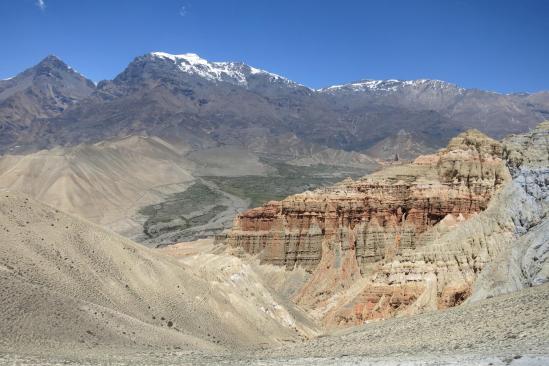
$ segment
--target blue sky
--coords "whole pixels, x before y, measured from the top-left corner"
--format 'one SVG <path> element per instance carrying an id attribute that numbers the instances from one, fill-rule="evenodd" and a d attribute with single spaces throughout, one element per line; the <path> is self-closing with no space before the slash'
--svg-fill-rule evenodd
<path id="1" fill-rule="evenodd" d="M 434 78 L 450 81 L 465 87 L 474 87 L 502 92 L 549 90 L 549 0 L 377 0 L 349 1 L 295 0 L 291 1 L 241 0 L 0 0 L 0 78 L 7 78 L 36 63 L 48 54 L 54 54 L 94 81 L 113 78 L 136 56 L 152 51 L 176 53 L 194 52 L 211 61 L 240 61 L 274 72 L 311 87 L 320 87 L 363 79 L 401 79 Z"/>

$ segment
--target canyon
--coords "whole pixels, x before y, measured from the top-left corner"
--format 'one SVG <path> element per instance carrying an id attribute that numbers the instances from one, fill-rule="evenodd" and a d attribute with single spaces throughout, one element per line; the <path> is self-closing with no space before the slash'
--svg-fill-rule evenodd
<path id="1" fill-rule="evenodd" d="M 3 191 L 0 197 L 0 299 L 2 309 L 0 335 L 0 364 L 100 364 L 250 364 L 254 365 L 349 364 L 388 365 L 397 360 L 407 365 L 435 365 L 455 362 L 502 365 L 540 365 L 547 362 L 549 276 L 549 121 L 526 134 L 512 135 L 499 142 L 475 130 L 463 132 L 437 153 L 418 157 L 411 163 L 392 162 L 369 176 L 298 194 L 238 214 L 232 229 L 215 238 L 150 249 L 83 219 L 63 212 L 17 192 Z"/>
<path id="2" fill-rule="evenodd" d="M 293 294 L 293 301 L 302 306 L 328 327 L 356 325 L 369 321 L 451 307 L 461 304 L 471 296 L 477 275 L 509 245 L 519 231 L 515 222 L 536 223 L 546 214 L 547 150 L 549 123 L 545 122 L 529 134 L 509 137 L 500 143 L 475 130 L 467 131 L 450 140 L 447 147 L 434 154 L 421 156 L 408 164 L 392 164 L 359 180 L 349 179 L 330 187 L 302 193 L 249 210 L 237 216 L 233 228 L 217 240 L 232 248 L 236 255 L 250 254 L 259 258 L 262 263 L 284 266 L 288 271 L 300 266 L 311 274 L 306 284 Z M 523 204 L 520 213 L 508 204 L 521 199 L 514 196 L 527 195 L 543 189 L 530 206 Z M 528 174 L 536 174 L 536 179 L 519 189 L 515 187 Z M 533 211 L 527 219 L 516 217 Z"/>

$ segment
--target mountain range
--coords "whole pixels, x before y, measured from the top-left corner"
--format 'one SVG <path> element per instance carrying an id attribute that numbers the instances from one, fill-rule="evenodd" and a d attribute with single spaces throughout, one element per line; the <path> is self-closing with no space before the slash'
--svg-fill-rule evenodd
<path id="1" fill-rule="evenodd" d="M 258 153 L 287 157 L 289 148 L 297 146 L 303 149 L 318 147 L 365 153 L 381 159 L 392 159 L 397 152 L 401 158 L 411 158 L 444 146 L 452 136 L 469 128 L 476 128 L 495 138 L 501 138 L 510 133 L 525 132 L 549 116 L 549 92 L 502 94 L 474 89 L 465 89 L 453 84 L 436 80 L 368 80 L 315 90 L 269 72 L 236 62 L 210 62 L 194 54 L 173 55 L 160 52 L 154 52 L 136 58 L 113 80 L 102 81 L 95 85 L 54 56 L 49 56 L 35 66 L 8 80 L 0 81 L 0 152 L 31 151 L 61 145 L 73 145 L 136 134 L 159 136 L 171 142 L 185 142 L 197 149 L 223 145 L 237 145 Z"/>

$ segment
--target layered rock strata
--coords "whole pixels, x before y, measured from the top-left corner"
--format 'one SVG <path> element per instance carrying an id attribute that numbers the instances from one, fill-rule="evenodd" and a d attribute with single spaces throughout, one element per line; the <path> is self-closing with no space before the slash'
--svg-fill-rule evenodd
<path id="1" fill-rule="evenodd" d="M 436 154 L 419 157 L 414 163 L 402 166 L 393 166 L 357 181 L 347 180 L 335 186 L 292 196 L 280 201 L 273 201 L 259 208 L 248 210 L 236 218 L 234 227 L 226 241 L 232 246 L 241 247 L 250 254 L 260 254 L 264 263 L 283 265 L 289 268 L 299 265 L 312 271 L 317 267 L 323 255 L 322 244 L 326 244 L 331 252 L 336 242 L 341 245 L 341 254 L 352 250 L 358 267 L 362 273 L 367 273 L 372 264 L 384 259 L 390 259 L 407 250 L 412 250 L 423 244 L 429 235 L 423 235 L 438 222 L 450 227 L 485 209 L 495 190 L 508 179 L 508 173 L 501 158 L 502 150 L 501 145 L 476 131 L 469 131 L 452 140 L 448 148 Z"/>
<path id="2" fill-rule="evenodd" d="M 474 130 L 466 132 L 451 140 L 448 147 L 432 155 L 420 156 L 412 164 L 392 166 L 357 181 L 347 180 L 335 186 L 293 196 L 245 212 L 235 219 L 235 225 L 224 240 L 228 245 L 259 257 L 262 262 L 284 266 L 288 269 L 300 266 L 312 273 L 309 280 L 294 296 L 294 301 L 307 308 L 327 325 L 352 325 L 370 320 L 458 305 L 471 295 L 473 283 L 487 264 L 507 249 L 510 243 L 520 235 L 517 224 L 526 220 L 518 217 L 526 198 L 522 196 L 529 189 L 515 187 L 524 177 L 524 160 L 535 160 L 542 170 L 547 168 L 547 156 L 538 157 L 546 146 L 538 136 L 548 132 L 548 124 L 543 124 L 531 134 L 516 137 L 502 144 Z M 542 184 L 528 183 L 540 198 L 547 197 L 543 187 L 545 181 L 538 170 L 535 180 Z M 541 211 L 530 216 L 541 217 Z M 507 163 L 513 173 L 512 181 Z M 523 147 L 525 143 L 533 152 Z"/>

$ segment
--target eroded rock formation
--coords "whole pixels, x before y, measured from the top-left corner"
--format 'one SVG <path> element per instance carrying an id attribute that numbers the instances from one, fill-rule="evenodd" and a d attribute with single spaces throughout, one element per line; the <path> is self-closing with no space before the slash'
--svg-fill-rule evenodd
<path id="1" fill-rule="evenodd" d="M 296 264 L 312 269 L 316 268 L 322 256 L 321 243 L 327 240 L 344 242 L 342 251 L 354 250 L 361 271 L 367 271 L 368 265 L 379 260 L 393 257 L 404 250 L 416 248 L 422 241 L 420 237 L 427 229 L 442 221 L 451 225 L 485 209 L 493 193 L 509 176 L 501 158 L 501 145 L 476 131 L 469 131 L 452 140 L 447 148 L 437 154 L 419 157 L 412 165 L 394 166 L 357 181 L 347 180 L 335 186 L 292 196 L 284 200 L 270 202 L 262 207 L 246 211 L 238 217 L 228 239 L 229 244 L 241 247 L 250 254 L 260 253 L 264 262 L 292 267 Z"/>
<path id="2" fill-rule="evenodd" d="M 360 180 L 346 180 L 332 187 L 299 194 L 245 212 L 238 216 L 225 241 L 230 246 L 260 257 L 261 262 L 284 266 L 289 270 L 299 265 L 311 273 L 309 280 L 294 296 L 294 300 L 327 325 L 351 325 L 370 320 L 458 305 L 469 297 L 478 274 L 491 260 L 504 251 L 507 245 L 517 234 L 514 216 L 501 208 L 502 203 L 495 204 L 498 195 L 508 195 L 511 178 L 507 162 L 513 172 L 519 171 L 524 158 L 520 144 L 530 144 L 532 136 L 515 137 L 514 142 L 507 141 L 505 146 L 472 129 L 452 139 L 447 147 L 435 154 L 422 156 L 408 165 L 392 165 Z M 537 130 L 546 132 L 548 124 L 542 124 Z M 547 166 L 547 157 L 542 157 L 538 163 Z M 517 195 L 502 200 L 520 201 Z"/>

